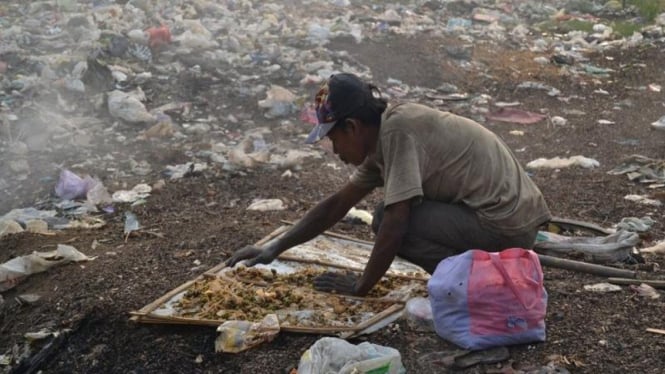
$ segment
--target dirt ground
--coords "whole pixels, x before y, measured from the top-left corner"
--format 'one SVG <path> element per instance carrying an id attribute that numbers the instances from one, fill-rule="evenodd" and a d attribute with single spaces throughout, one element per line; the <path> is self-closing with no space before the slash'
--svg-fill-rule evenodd
<path id="1" fill-rule="evenodd" d="M 297 365 L 301 354 L 320 336 L 282 333 L 273 342 L 240 354 L 218 354 L 214 352 L 215 329 L 210 327 L 145 325 L 129 321 L 129 314 L 224 260 L 236 249 L 259 240 L 281 225 L 279 220 L 294 220 L 345 182 L 351 170 L 327 153 L 323 160 L 309 160 L 295 178 L 281 178 L 282 171 L 268 168 L 240 173 L 215 168 L 168 184 L 149 198 L 147 204 L 133 208 L 144 227 L 163 234 L 163 238 L 145 234 L 124 240 L 122 208 L 104 217 L 109 224 L 99 230 L 66 230 L 49 237 L 22 233 L 1 239 L 0 262 L 37 250 L 53 249 L 56 244 L 71 244 L 96 260 L 58 267 L 36 275 L 1 296 L 5 299 L 0 305 L 0 354 L 24 343 L 23 334 L 45 328 L 56 330 L 70 329 L 33 368 L 48 373 L 285 373 Z M 648 195 L 663 200 L 665 196 L 622 177 L 606 173 L 633 152 L 657 159 L 665 159 L 665 132 L 656 132 L 647 125 L 665 114 L 665 93 L 640 89 L 650 84 L 665 84 L 665 46 L 659 44 L 592 55 L 591 64 L 615 70 L 611 79 L 564 75 L 557 67 L 537 65 L 529 53 L 509 46 L 480 42 L 473 46 L 473 58 L 492 78 L 455 65 L 441 47 L 454 42 L 426 35 L 417 37 L 393 36 L 358 44 L 336 39 L 330 47 L 346 51 L 373 70 L 375 78 L 393 77 L 409 84 L 434 87 L 450 81 L 468 93 L 487 93 L 497 101 L 519 101 L 525 109 L 567 117 L 568 125 L 556 127 L 547 120 L 533 125 L 486 124 L 506 141 L 522 164 L 541 157 L 583 155 L 600 161 L 598 169 L 533 170 L 532 175 L 555 216 L 584 220 L 610 228 L 624 217 L 649 215 L 657 222 L 639 245 L 645 247 L 665 237 L 665 211 L 623 199 L 626 194 Z M 661 373 L 665 371 L 664 336 L 644 331 L 648 328 L 663 328 L 664 298 L 652 300 L 638 296 L 626 286 L 620 293 L 585 293 L 583 285 L 604 281 L 599 277 L 545 267 L 545 280 L 549 298 L 546 343 L 511 347 L 511 359 L 501 364 L 468 368 L 467 373 L 512 373 L 521 370 L 537 372 L 550 362 L 573 373 Z M 421 359 L 427 353 L 455 349 L 432 333 L 413 332 L 401 321 L 362 339 L 397 348 L 409 373 L 439 373 L 445 370 Z M 186 159 L 183 154 L 160 145 L 133 150 L 163 164 Z M 571 98 L 566 102 L 545 94 L 515 89 L 524 80 L 536 80 L 555 86 Z M 244 210 L 253 198 L 282 198 L 288 207 L 285 211 L 263 213 Z M 368 226 L 341 222 L 332 231 L 372 240 Z M 654 268 L 644 276 L 651 278 L 663 277 L 664 257 L 647 256 L 644 260 Z M 13 202 L 16 207 L 44 198 L 50 190 L 43 186 L 35 188 L 30 200 Z M 20 294 L 38 294 L 42 298 L 31 304 L 21 304 L 14 299 Z M 381 197 L 380 190 L 358 206 L 369 210 Z M 477 116 L 466 108 L 444 107 L 462 115 Z M 600 125 L 598 119 L 611 119 L 616 124 Z M 524 136 L 510 135 L 511 130 L 524 130 Z M 145 179 L 155 181 L 161 177 L 155 172 Z M 28 370 L 28 365 L 14 369 L 16 373 Z M 593 93 L 601 87 L 610 94 Z M 228 98 L 206 97 L 209 102 Z M 584 114 L 564 114 L 575 109 Z M 331 161 L 341 167 L 324 166 Z"/>

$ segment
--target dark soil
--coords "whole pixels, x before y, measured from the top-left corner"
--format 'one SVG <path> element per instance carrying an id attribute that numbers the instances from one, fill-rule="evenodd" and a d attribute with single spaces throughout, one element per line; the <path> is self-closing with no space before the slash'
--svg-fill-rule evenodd
<path id="1" fill-rule="evenodd" d="M 5 294 L 0 305 L 0 354 L 24 343 L 23 334 L 45 328 L 54 330 L 71 329 L 45 357 L 38 367 L 43 373 L 287 373 L 318 336 L 282 333 L 272 343 L 235 355 L 214 353 L 215 329 L 210 327 L 143 325 L 129 321 L 129 314 L 224 260 L 234 250 L 259 240 L 281 225 L 280 220 L 296 220 L 315 203 L 344 184 L 351 170 L 347 166 L 338 170 L 322 165 L 335 160 L 329 154 L 322 160 L 309 160 L 295 178 L 280 178 L 282 171 L 267 169 L 235 173 L 213 168 L 199 175 L 168 183 L 162 190 L 154 193 L 143 206 L 132 208 L 144 226 L 164 237 L 143 234 L 123 240 L 123 209 L 104 217 L 109 223 L 100 230 L 67 230 L 48 237 L 21 233 L 1 240 L 0 263 L 32 251 L 54 249 L 57 244 L 69 243 L 96 260 L 63 266 L 31 277 Z M 343 40 L 332 43 L 332 48 L 346 49 L 360 61 L 372 67 L 376 78 L 394 77 L 408 84 L 434 87 L 450 81 L 469 93 L 488 93 L 496 101 L 520 101 L 523 109 L 566 117 L 570 122 L 561 128 L 544 121 L 534 125 L 486 124 L 506 141 L 523 164 L 540 157 L 583 155 L 599 160 L 601 167 L 594 169 L 537 170 L 532 175 L 556 216 L 583 220 L 610 227 L 624 217 L 649 215 L 657 221 L 640 246 L 647 246 L 665 237 L 665 211 L 624 200 L 626 194 L 656 195 L 657 190 L 650 190 L 623 177 L 606 174 L 627 155 L 637 153 L 654 158 L 665 159 L 665 133 L 652 130 L 649 125 L 665 113 L 665 94 L 639 89 L 651 83 L 665 84 L 663 45 L 591 55 L 593 65 L 615 69 L 611 79 L 596 79 L 586 75 L 566 76 L 557 67 L 536 65 L 529 53 L 491 44 L 478 43 L 471 51 L 480 71 L 458 68 L 440 46 L 452 41 L 424 37 L 391 37 L 389 42 L 367 42 L 358 46 Z M 466 372 L 512 372 L 507 369 L 537 369 L 551 362 L 574 373 L 662 373 L 665 369 L 665 347 L 662 336 L 644 331 L 648 328 L 664 328 L 665 302 L 640 297 L 626 287 L 619 293 L 597 294 L 584 291 L 583 285 L 605 281 L 599 277 L 548 268 L 544 269 L 549 299 L 546 343 L 512 347 L 510 363 L 470 368 Z M 425 354 L 455 348 L 433 334 L 412 332 L 402 321 L 362 339 L 398 349 L 409 372 L 422 373 L 442 372 L 419 359 Z M 517 83 L 532 79 L 555 86 L 571 99 L 566 102 L 539 92 L 516 90 Z M 244 210 L 253 198 L 282 198 L 288 207 L 285 211 L 262 213 Z M 185 157 L 164 147 L 154 147 L 150 150 L 132 150 L 156 157 L 151 162 L 166 164 Z M 368 226 L 340 223 L 332 230 L 363 239 L 372 239 Z M 662 277 L 665 258 L 652 256 L 645 259 L 656 266 L 646 277 Z M 14 298 L 29 293 L 42 296 L 35 304 L 21 305 Z M 368 210 L 382 197 L 379 191 L 358 206 Z M 464 108 L 447 107 L 463 115 L 478 116 Z M 614 120 L 615 125 L 599 125 L 598 119 Z M 567 115 L 563 111 L 579 109 L 584 115 Z M 524 130 L 524 136 L 509 135 L 509 131 Z M 609 91 L 609 96 L 593 92 L 599 88 Z M 155 181 L 160 176 L 154 173 L 145 179 Z M 225 97 L 207 97 L 209 103 Z M 48 194 L 45 188 L 32 197 Z"/>

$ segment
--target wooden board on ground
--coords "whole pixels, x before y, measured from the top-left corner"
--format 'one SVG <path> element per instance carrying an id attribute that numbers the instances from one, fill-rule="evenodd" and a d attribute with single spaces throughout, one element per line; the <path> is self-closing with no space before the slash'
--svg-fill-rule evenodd
<path id="1" fill-rule="evenodd" d="M 419 267 L 402 259 L 396 258 L 388 272 L 367 297 L 356 297 L 318 292 L 312 288 L 312 278 L 325 271 L 362 271 L 373 247 L 370 243 L 332 233 L 327 233 L 308 242 L 290 249 L 269 265 L 258 265 L 252 268 L 240 266 L 229 268 L 222 263 L 174 289 L 137 311 L 131 313 L 136 322 L 153 323 L 207 325 L 217 326 L 228 320 L 244 320 L 256 322 L 268 314 L 277 314 L 281 330 L 295 332 L 338 335 L 346 338 L 372 332 L 399 318 L 408 299 L 414 296 L 426 294 L 426 285 L 429 275 Z M 277 238 L 290 227 L 283 226 L 256 244 L 264 244 Z"/>

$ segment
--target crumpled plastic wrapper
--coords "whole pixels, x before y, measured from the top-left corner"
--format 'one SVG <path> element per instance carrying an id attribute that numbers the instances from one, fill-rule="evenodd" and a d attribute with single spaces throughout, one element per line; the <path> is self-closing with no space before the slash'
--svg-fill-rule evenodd
<path id="1" fill-rule="evenodd" d="M 238 320 L 227 321 L 220 325 L 217 330 L 220 334 L 216 340 L 215 347 L 215 352 L 237 353 L 251 348 L 263 343 L 272 341 L 276 337 L 280 330 L 279 320 L 276 314 L 267 314 L 261 322 L 238 321 Z"/>

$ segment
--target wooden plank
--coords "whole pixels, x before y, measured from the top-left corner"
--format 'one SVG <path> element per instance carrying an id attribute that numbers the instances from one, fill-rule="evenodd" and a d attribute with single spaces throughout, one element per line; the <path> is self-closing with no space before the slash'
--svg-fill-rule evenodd
<path id="1" fill-rule="evenodd" d="M 186 317 L 171 317 L 163 316 L 141 315 L 134 315 L 133 317 L 135 321 L 144 323 L 165 324 L 183 325 L 218 326 L 225 322 L 224 320 L 198 319 Z M 341 327 L 327 326 L 315 327 L 293 326 L 280 326 L 280 331 L 317 334 L 333 334 L 343 332 L 353 332 L 358 331 L 358 327 Z"/>
<path id="2" fill-rule="evenodd" d="M 665 289 L 665 280 L 658 280 L 638 279 L 616 278 L 610 277 L 607 282 L 620 285 L 639 285 L 643 283 L 658 289 Z"/>
<path id="3" fill-rule="evenodd" d="M 597 275 L 605 277 L 630 278 L 636 278 L 638 274 L 634 271 L 621 269 L 578 261 L 571 260 L 539 254 L 538 255 L 541 265 L 569 270 Z"/>
<path id="4" fill-rule="evenodd" d="M 145 315 L 134 315 L 133 320 L 143 323 L 165 324 L 188 325 L 213 326 L 218 326 L 225 321 L 205 319 L 191 318 L 187 317 L 165 316 L 158 316 L 150 314 Z"/>
<path id="5" fill-rule="evenodd" d="M 145 306 L 138 311 L 141 313 L 146 313 L 144 314 L 150 313 L 169 300 L 174 296 L 179 293 L 190 287 L 194 283 L 199 280 L 203 279 L 202 275 L 194 279 L 186 282 L 177 287 L 151 303 Z"/>

